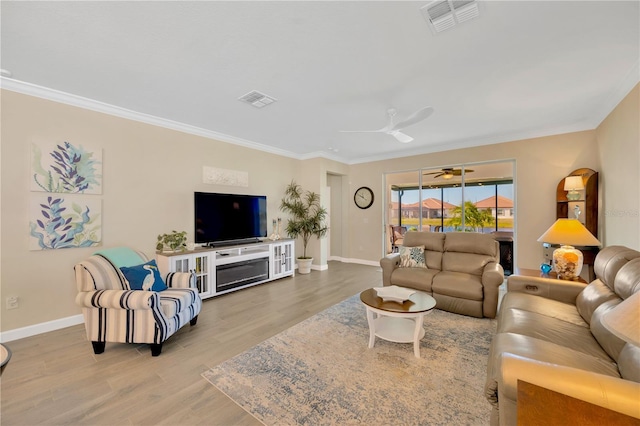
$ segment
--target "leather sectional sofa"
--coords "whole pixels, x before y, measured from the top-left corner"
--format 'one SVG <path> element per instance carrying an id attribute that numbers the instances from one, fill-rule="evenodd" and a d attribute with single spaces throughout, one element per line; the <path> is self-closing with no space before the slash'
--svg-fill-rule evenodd
<path id="1" fill-rule="evenodd" d="M 618 306 L 623 300 L 640 291 L 640 252 L 621 246 L 612 246 L 599 251 L 593 267 L 597 278 L 587 285 L 569 281 L 533 277 L 509 276 L 507 292 L 501 302 L 497 323 L 497 333 L 493 339 L 489 355 L 485 393 L 493 407 L 491 424 L 512 425 L 517 423 L 517 382 L 520 380 L 636 418 L 640 418 L 640 348 L 615 336 L 602 323 L 603 315 Z"/>
<path id="2" fill-rule="evenodd" d="M 424 291 L 433 296 L 437 303 L 436 308 L 469 316 L 494 318 L 497 312 L 499 289 L 504 280 L 504 271 L 499 262 L 499 244 L 490 234 L 455 232 L 443 233 L 410 231 L 405 234 L 403 245 L 407 247 L 425 247 L 424 254 L 427 268 L 411 267 L 400 267 L 400 253 L 393 253 L 380 260 L 384 286 L 396 285 Z"/>

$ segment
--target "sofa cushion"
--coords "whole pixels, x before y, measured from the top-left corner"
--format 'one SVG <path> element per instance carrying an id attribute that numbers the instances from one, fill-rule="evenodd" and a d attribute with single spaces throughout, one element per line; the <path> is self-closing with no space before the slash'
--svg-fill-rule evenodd
<path id="1" fill-rule="evenodd" d="M 442 310 L 454 313 L 480 318 L 484 318 L 483 305 L 483 301 L 474 300 L 440 294 L 434 291 L 432 295 L 436 302 L 436 308 Z"/>
<path id="2" fill-rule="evenodd" d="M 613 377 L 620 377 L 616 364 L 608 359 L 604 359 L 580 352 L 564 346 L 527 336 L 511 333 L 499 333 L 494 336 L 490 349 L 487 371 L 487 380 L 485 386 L 485 396 L 494 407 L 498 408 L 498 382 L 503 353 L 509 353 L 538 361 L 570 367 Z M 509 399 L 501 400 L 499 404 L 508 403 Z"/>
<path id="3" fill-rule="evenodd" d="M 632 259 L 619 269 L 619 271 L 614 280 L 614 290 L 623 300 L 629 297 L 633 294 L 640 291 L 640 258 Z"/>
<path id="4" fill-rule="evenodd" d="M 442 271 L 450 271 L 475 275 L 477 276 L 481 276 L 486 265 L 491 262 L 495 262 L 495 259 L 490 256 L 471 253 L 449 252 L 445 252 L 442 256 Z"/>
<path id="5" fill-rule="evenodd" d="M 400 257 L 399 268 L 427 268 L 425 261 L 425 255 L 423 246 L 419 246 L 413 247 L 402 246 L 399 250 Z"/>
<path id="6" fill-rule="evenodd" d="M 420 232 L 410 231 L 405 234 L 403 245 L 408 247 L 423 246 L 425 249 L 425 258 L 426 264 L 429 269 L 442 269 L 442 255 L 444 248 L 445 233 Z"/>
<path id="7" fill-rule="evenodd" d="M 404 234 L 404 245 L 409 246 L 421 246 L 425 247 L 425 250 L 432 251 L 443 252 L 444 250 L 445 233 L 421 232 L 410 231 Z"/>
<path id="8" fill-rule="evenodd" d="M 444 244 L 444 252 L 451 252 L 472 253 L 489 256 L 495 259 L 499 256 L 499 245 L 493 237 L 489 234 L 476 233 L 458 232 L 450 232 L 446 234 L 446 238 Z"/>
<path id="9" fill-rule="evenodd" d="M 577 311 L 575 306 L 571 304 L 524 293 L 516 292 L 507 292 L 502 299 L 500 308 L 501 312 L 508 309 L 518 309 L 535 313 L 543 314 L 550 317 L 584 327 L 588 329 L 589 325 Z"/>
<path id="10" fill-rule="evenodd" d="M 451 272 L 443 270 L 433 278 L 432 291 L 435 293 L 466 299 L 479 301 L 483 300 L 483 285 L 479 276 L 456 272 Z"/>
<path id="11" fill-rule="evenodd" d="M 591 355 L 574 349 L 568 346 L 547 341 L 533 337 L 515 333 L 499 333 L 494 336 L 490 350 L 489 363 L 495 363 L 499 362 L 499 354 L 506 352 L 544 362 L 582 369 L 600 374 L 616 377 L 620 377 L 616 363 L 607 357 L 603 358 Z"/>
<path id="12" fill-rule="evenodd" d="M 610 357 L 617 361 L 620 353 L 626 342 L 621 339 L 614 334 L 602 324 L 602 318 L 604 314 L 617 307 L 621 303 L 622 299 L 617 299 L 615 300 L 610 300 L 604 303 L 596 309 L 592 316 L 590 328 L 592 334 L 599 344 L 607 353 Z"/>
<path id="13" fill-rule="evenodd" d="M 602 348 L 594 338 L 589 328 L 564 321 L 538 313 L 517 309 L 509 309 L 501 312 L 498 326 L 497 333 L 512 333 L 530 337 L 549 342 L 572 349 L 577 352 L 581 352 L 592 356 L 604 359 L 610 359 L 609 355 Z"/>
<path id="14" fill-rule="evenodd" d="M 640 383 L 640 347 L 627 343 L 623 348 L 618 358 L 618 366 L 621 376 L 625 379 Z"/>
<path id="15" fill-rule="evenodd" d="M 597 279 L 585 287 L 578 295 L 576 299 L 576 307 L 578 312 L 587 323 L 590 323 L 593 312 L 603 303 L 610 300 L 620 299 L 612 290 L 599 279 Z"/>
<path id="16" fill-rule="evenodd" d="M 398 268 L 393 271 L 390 281 L 392 286 L 393 285 L 412 288 L 430 293 L 432 292 L 432 281 L 434 276 L 440 272 L 439 270 L 422 268 Z"/>
<path id="17" fill-rule="evenodd" d="M 596 276 L 600 278 L 603 283 L 613 289 L 614 284 L 614 280 L 618 273 L 619 269 L 632 259 L 640 257 L 640 252 L 623 246 L 608 246 L 599 252 L 594 262 L 594 271 Z"/>

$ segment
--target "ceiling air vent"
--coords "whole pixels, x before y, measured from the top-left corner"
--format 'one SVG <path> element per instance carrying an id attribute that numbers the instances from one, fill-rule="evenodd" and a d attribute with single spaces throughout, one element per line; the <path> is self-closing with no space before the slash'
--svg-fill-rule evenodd
<path id="1" fill-rule="evenodd" d="M 254 90 L 242 96 L 238 99 L 242 101 L 250 104 L 257 108 L 261 108 L 270 104 L 276 101 L 276 99 L 258 91 Z"/>
<path id="2" fill-rule="evenodd" d="M 441 32 L 461 23 L 479 16 L 479 12 L 477 0 L 436 0 L 424 6 L 420 9 L 425 19 L 429 23 L 432 30 L 435 33 Z"/>

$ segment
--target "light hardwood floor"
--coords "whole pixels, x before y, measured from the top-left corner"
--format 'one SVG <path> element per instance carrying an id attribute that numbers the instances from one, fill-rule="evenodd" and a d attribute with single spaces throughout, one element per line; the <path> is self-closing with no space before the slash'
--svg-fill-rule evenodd
<path id="1" fill-rule="evenodd" d="M 151 357 L 149 346 L 108 343 L 104 354 L 94 355 L 81 325 L 7 343 L 14 354 L 0 379 L 1 425 L 69 424 L 78 425 L 135 425 L 158 424 L 181 425 L 261 425 L 258 421 L 201 377 L 201 373 L 319 312 L 367 288 L 382 285 L 380 267 L 331 262 L 327 271 L 314 271 L 309 275 L 298 275 L 214 298 L 205 300 L 196 326 L 185 326 L 166 341 L 160 357 Z"/>

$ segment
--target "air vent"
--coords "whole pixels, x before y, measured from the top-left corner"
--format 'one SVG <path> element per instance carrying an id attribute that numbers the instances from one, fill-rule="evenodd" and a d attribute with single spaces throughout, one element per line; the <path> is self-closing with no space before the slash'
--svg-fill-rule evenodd
<path id="1" fill-rule="evenodd" d="M 237 99 L 250 104 L 257 108 L 261 108 L 273 103 L 277 100 L 276 99 L 258 91 L 253 90 Z"/>
<path id="2" fill-rule="evenodd" d="M 424 6 L 420 9 L 425 19 L 429 23 L 431 28 L 434 33 L 438 33 L 448 29 L 456 25 L 479 16 L 479 12 L 477 0 L 436 0 Z"/>

